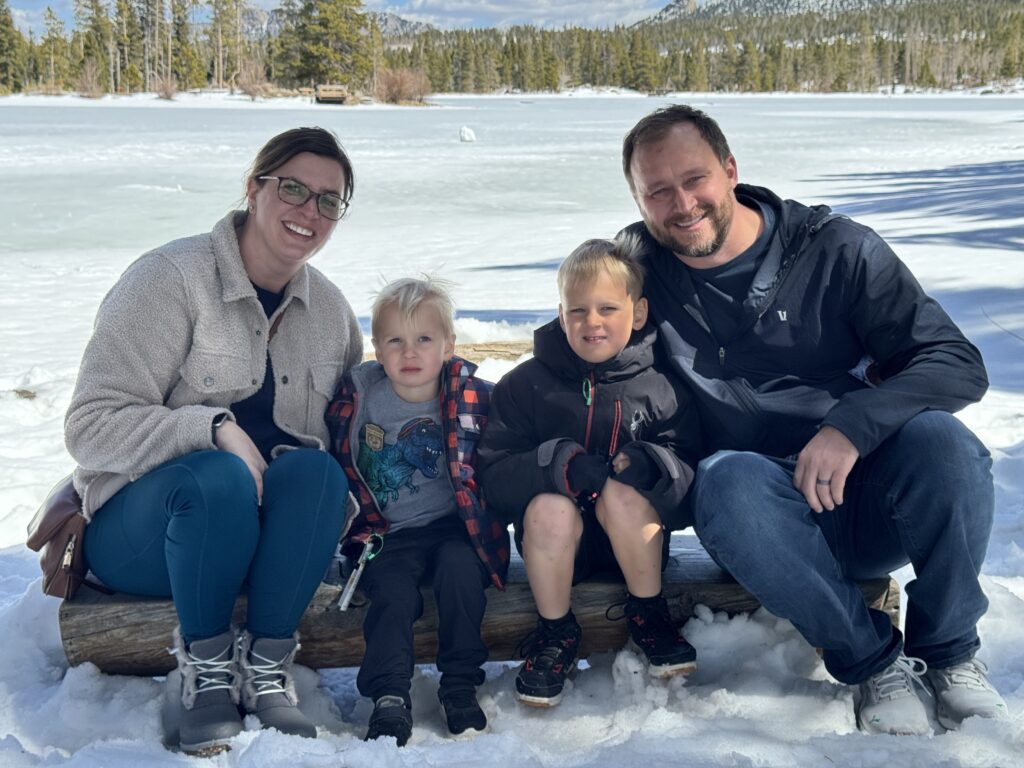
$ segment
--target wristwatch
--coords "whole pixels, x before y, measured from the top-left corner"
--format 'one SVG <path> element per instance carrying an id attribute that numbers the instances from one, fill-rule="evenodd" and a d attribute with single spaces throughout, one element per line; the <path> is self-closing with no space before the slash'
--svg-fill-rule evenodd
<path id="1" fill-rule="evenodd" d="M 217 443 L 216 436 L 217 431 L 228 419 L 228 414 L 225 412 L 221 412 L 214 417 L 211 423 L 211 441 L 216 447 Z"/>

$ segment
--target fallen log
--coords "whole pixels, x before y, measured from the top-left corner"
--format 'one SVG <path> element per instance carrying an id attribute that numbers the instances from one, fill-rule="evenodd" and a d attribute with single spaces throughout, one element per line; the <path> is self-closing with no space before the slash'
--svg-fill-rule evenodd
<path id="1" fill-rule="evenodd" d="M 85 587 L 72 600 L 64 601 L 59 612 L 61 637 L 68 660 L 73 665 L 91 662 L 107 673 L 137 675 L 164 675 L 173 668 L 173 659 L 167 652 L 177 620 L 173 604 L 168 600 L 120 594 L 105 595 Z M 680 625 L 692 616 L 696 604 L 703 604 L 713 611 L 734 614 L 756 611 L 760 604 L 712 560 L 692 536 L 674 536 L 670 562 L 664 574 L 663 587 L 674 620 Z M 365 651 L 361 628 L 366 607 L 353 606 L 343 613 L 336 608 L 342 587 L 326 583 L 321 585 L 299 626 L 302 647 L 296 660 L 312 668 L 358 666 Z M 493 660 L 516 659 L 518 643 L 535 627 L 536 613 L 521 559 L 514 558 L 505 592 L 488 589 L 488 605 L 482 631 Z M 626 622 L 605 617 L 608 606 L 624 598 L 625 590 L 622 580 L 609 576 L 578 584 L 573 591 L 573 609 L 585 633 L 580 655 L 621 648 L 627 640 Z M 437 615 L 432 593 L 424 589 L 424 615 L 414 629 L 417 662 L 433 664 L 436 654 Z M 887 577 L 859 584 L 868 604 L 887 612 L 898 625 L 900 602 L 898 585 Z M 244 622 L 246 600 L 242 595 L 235 606 L 234 622 Z"/>

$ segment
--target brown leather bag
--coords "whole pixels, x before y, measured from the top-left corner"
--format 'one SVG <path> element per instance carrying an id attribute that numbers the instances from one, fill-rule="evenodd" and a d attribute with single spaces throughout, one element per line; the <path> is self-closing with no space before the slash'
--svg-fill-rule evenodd
<path id="1" fill-rule="evenodd" d="M 34 551 L 40 552 L 40 564 L 43 574 L 43 590 L 45 594 L 66 599 L 71 598 L 83 583 L 106 593 L 111 593 L 107 588 L 86 579 L 88 570 L 84 557 L 83 548 L 86 519 L 82 512 L 82 503 L 69 475 L 55 485 L 29 524 L 27 546 Z"/>

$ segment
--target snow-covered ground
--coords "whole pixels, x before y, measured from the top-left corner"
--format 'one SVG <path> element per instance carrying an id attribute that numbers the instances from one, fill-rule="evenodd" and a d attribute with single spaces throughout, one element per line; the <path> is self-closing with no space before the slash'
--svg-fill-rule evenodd
<path id="1" fill-rule="evenodd" d="M 260 145 L 275 132 L 298 124 L 320 124 L 337 131 L 354 159 L 357 181 L 353 212 L 316 260 L 365 317 L 378 281 L 429 269 L 457 282 L 458 332 L 464 342 L 522 338 L 555 308 L 554 267 L 586 237 L 608 236 L 637 217 L 619 170 L 619 142 L 629 126 L 664 100 L 580 93 L 566 97 L 438 98 L 438 109 L 318 108 L 303 100 L 256 103 L 237 97 L 201 95 L 167 103 L 148 97 L 91 101 L 69 97 L 0 98 L 0 329 L 0 767 L 186 765 L 190 759 L 160 747 L 161 681 L 104 675 L 89 665 L 68 669 L 57 629 L 57 601 L 41 594 L 34 557 L 22 545 L 26 523 L 52 483 L 72 466 L 62 444 L 62 418 L 98 302 L 128 262 L 159 242 L 209 228 L 241 195 L 242 171 Z M 626 651 L 591 658 L 560 707 L 547 712 L 524 709 L 511 696 L 514 667 L 492 663 L 480 695 L 493 729 L 469 743 L 446 739 L 431 667 L 420 670 L 414 684 L 415 729 L 409 747 L 360 742 L 371 707 L 354 690 L 355 669 L 302 674 L 304 704 L 322 728 L 315 742 L 251 729 L 210 766 L 636 766 L 921 766 L 1018 766 L 1024 764 L 1024 265 L 1024 97 L 967 95 L 722 97 L 699 94 L 685 97 L 720 120 L 738 158 L 741 180 L 770 186 L 785 197 L 829 203 L 880 230 L 984 353 L 993 386 L 984 400 L 960 414 L 995 454 L 996 520 L 982 579 L 992 607 L 979 626 L 992 680 L 1010 704 L 1011 720 L 968 722 L 962 731 L 922 737 L 869 737 L 856 731 L 851 690 L 829 679 L 813 649 L 788 625 L 763 612 L 729 618 L 700 608 L 684 629 L 700 654 L 700 669 L 685 682 L 645 680 L 638 659 Z M 488 360 L 482 372 L 495 379 L 511 364 Z M 458 141 L 463 124 L 475 131 L 476 143 Z"/>

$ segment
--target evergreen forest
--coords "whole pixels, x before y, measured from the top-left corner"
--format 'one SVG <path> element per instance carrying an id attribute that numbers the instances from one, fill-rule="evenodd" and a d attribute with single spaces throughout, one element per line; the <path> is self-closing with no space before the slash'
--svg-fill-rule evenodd
<path id="1" fill-rule="evenodd" d="M 443 31 L 421 25 L 382 25 L 383 17 L 366 12 L 360 0 L 285 0 L 269 14 L 241 0 L 74 0 L 74 21 L 69 26 L 49 7 L 45 11 L 43 32 L 24 34 L 15 24 L 8 0 L 0 0 L 0 94 L 23 92 L 100 94 L 148 91 L 171 97 L 179 90 L 226 87 L 256 96 L 292 93 L 324 83 L 341 84 L 353 93 L 390 101 L 414 101 L 431 92 L 557 91 L 577 86 L 620 87 L 653 93 L 677 90 L 716 91 L 866 92 L 903 87 L 914 89 L 972 87 L 1020 79 L 1024 73 L 1024 0 L 873 0 L 814 11 L 782 12 L 769 0 L 754 5 L 719 3 L 716 11 L 685 6 L 672 16 L 606 29 L 517 27 Z"/>

